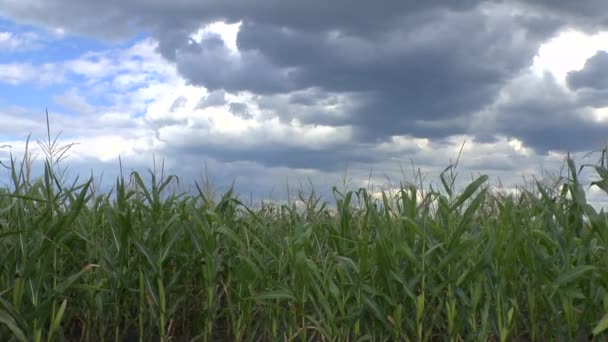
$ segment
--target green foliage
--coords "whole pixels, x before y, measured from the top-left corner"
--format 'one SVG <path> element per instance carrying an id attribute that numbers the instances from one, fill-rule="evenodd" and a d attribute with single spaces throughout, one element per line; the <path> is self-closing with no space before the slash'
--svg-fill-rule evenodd
<path id="1" fill-rule="evenodd" d="M 335 207 L 321 202 L 317 195 L 300 196 L 301 204 L 263 204 L 257 208 L 246 207 L 231 191 L 216 199 L 197 185 L 197 195 L 168 194 L 167 188 L 179 179 L 151 173 L 149 182 L 134 171 L 127 180 L 120 176 L 110 194 L 96 194 L 90 180 L 66 186 L 56 171 L 57 159 L 47 158 L 43 177 L 30 181 L 27 155 L 21 164 L 12 159 L 7 163 L 13 184 L 0 192 L 0 336 L 13 341 L 74 341 L 169 340 L 303 340 L 359 341 L 368 340 L 454 341 L 569 340 L 586 337 L 604 340 L 608 322 L 607 214 L 588 205 L 573 162 L 567 159 L 569 174 L 555 189 L 538 183 L 536 189 L 513 194 L 490 190 L 486 176 L 479 177 L 458 194 L 455 190 L 452 166 L 441 175 L 442 191 L 426 190 L 403 184 L 400 190 L 377 199 L 365 190 L 340 192 L 334 187 Z M 590 166 L 601 178 L 593 184 L 606 191 L 608 171 L 602 164 Z M 49 153 L 58 148 L 49 138 Z M 59 148 L 62 157 L 67 149 Z"/>

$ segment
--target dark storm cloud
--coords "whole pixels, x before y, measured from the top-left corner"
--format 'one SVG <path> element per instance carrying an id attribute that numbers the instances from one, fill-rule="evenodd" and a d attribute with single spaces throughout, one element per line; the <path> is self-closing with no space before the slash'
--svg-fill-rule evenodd
<path id="1" fill-rule="evenodd" d="M 529 65 L 541 41 L 526 36 L 527 31 L 498 10 L 491 12 L 475 10 L 467 12 L 429 12 L 422 16 L 404 15 L 386 26 L 386 30 L 359 35 L 337 32 L 313 32 L 246 21 L 242 24 L 237 42 L 241 56 L 235 56 L 224 45 L 203 41 L 199 43 L 191 42 L 176 53 L 176 63 L 181 73 L 192 82 L 213 89 L 225 89 L 232 92 L 245 91 L 265 95 L 293 93 L 313 89 L 326 94 L 352 94 L 351 98 L 358 106 L 339 116 L 329 116 L 321 107 L 314 115 L 308 111 L 303 115 L 292 107 L 284 106 L 277 114 L 287 121 L 295 117 L 306 123 L 318 123 L 338 125 L 350 124 L 356 127 L 359 139 L 371 141 L 397 134 L 409 134 L 422 137 L 443 137 L 467 132 L 467 116 L 491 103 L 505 82 Z M 325 99 L 314 94 L 307 99 L 297 95 L 292 97 L 291 104 L 305 104 L 309 106 Z M 261 106 L 270 107 L 267 100 Z"/>
<path id="2" fill-rule="evenodd" d="M 559 18 L 573 26 L 590 32 L 608 27 L 608 17 L 607 4 L 605 0 L 591 0 L 581 1 L 559 0 L 536 0 L 532 1 L 526 0 L 519 0 L 517 1 L 532 10 L 540 12 L 549 17 Z"/>
<path id="3" fill-rule="evenodd" d="M 296 0 L 178 0 L 174 1 L 156 0 L 141 1 L 137 0 L 119 0 L 97 1 L 65 0 L 40 1 L 30 0 L 15 1 L 9 0 L 0 0 L 0 14 L 21 21 L 56 27 L 62 27 L 73 32 L 112 38 L 126 38 L 140 30 L 152 30 L 157 34 L 170 32 L 168 41 L 185 43 L 187 35 L 203 23 L 221 20 L 231 22 L 247 19 L 252 21 L 268 23 L 275 26 L 293 27 L 300 30 L 321 32 L 333 29 L 340 29 L 352 32 L 365 33 L 374 30 L 381 30 L 386 22 L 405 13 L 421 12 L 434 9 L 466 10 L 477 5 L 481 0 L 435 0 L 429 1 L 407 0 L 388 0 L 379 5 L 373 2 L 361 2 L 354 6 L 350 0 L 337 0 L 333 1 L 317 0 L 302 1 Z"/>
<path id="4" fill-rule="evenodd" d="M 590 88 L 596 90 L 608 89 L 608 53 L 604 51 L 598 51 L 595 55 L 588 59 L 582 69 L 578 71 L 572 71 L 568 73 L 567 78 L 568 86 L 572 89 Z"/>
<path id="5" fill-rule="evenodd" d="M 234 90 L 247 90 L 255 93 L 288 92 L 314 87 L 330 93 L 355 93 L 362 106 L 336 124 L 355 124 L 363 137 L 373 138 L 395 134 L 433 135 L 438 136 L 462 133 L 464 128 L 460 125 L 451 128 L 433 129 L 429 121 L 440 121 L 472 113 L 493 102 L 495 96 L 505 82 L 530 64 L 541 40 L 519 38 L 527 32 L 501 12 L 488 13 L 471 11 L 462 13 L 444 12 L 430 13 L 421 17 L 403 15 L 384 31 L 363 36 L 297 31 L 258 23 L 243 23 L 237 42 L 244 54 L 253 53 L 264 68 L 243 68 L 247 72 L 236 76 L 228 84 L 237 86 Z M 255 83 L 248 82 L 253 72 L 255 80 L 271 73 L 272 69 L 278 80 L 272 83 L 276 87 L 270 90 L 265 82 Z M 216 84 L 204 80 L 216 79 L 205 69 L 205 76 L 198 79 L 203 85 L 212 87 Z M 427 121 L 422 126 L 418 121 Z"/>
<path id="6" fill-rule="evenodd" d="M 545 12 L 540 15 L 517 15 L 512 18 L 516 25 L 525 28 L 526 32 L 526 38 L 534 40 L 544 40 L 552 36 L 562 27 L 567 23 L 562 16 L 554 15 L 549 15 Z"/>

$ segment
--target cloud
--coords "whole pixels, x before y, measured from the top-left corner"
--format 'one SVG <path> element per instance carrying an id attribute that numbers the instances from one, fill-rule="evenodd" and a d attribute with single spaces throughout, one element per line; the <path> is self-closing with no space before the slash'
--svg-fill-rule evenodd
<path id="1" fill-rule="evenodd" d="M 249 110 L 247 104 L 238 102 L 231 102 L 229 105 L 229 110 L 232 114 L 236 115 L 241 118 L 246 119 L 250 119 L 254 117 L 249 113 Z"/>
<path id="2" fill-rule="evenodd" d="M 383 23 L 406 13 L 418 13 L 434 9 L 448 8 L 454 10 L 463 10 L 477 5 L 480 0 L 437 1 L 427 2 L 390 0 L 379 6 L 375 4 L 361 4 L 355 7 L 348 0 L 337 0 L 330 4 L 321 0 L 314 0 L 303 3 L 299 1 L 263 0 L 243 1 L 245 0 L 211 1 L 182 0 L 177 7 L 174 3 L 161 1 L 149 1 L 145 2 L 112 0 L 108 1 L 91 3 L 74 0 L 59 0 L 51 3 L 28 0 L 19 1 L 4 0 L 0 2 L 0 14 L 24 22 L 61 28 L 68 31 L 93 35 L 110 39 L 119 39 L 134 34 L 137 29 L 152 29 L 158 32 L 175 32 L 174 38 L 181 37 L 180 32 L 188 34 L 198 28 L 201 22 L 206 23 L 217 21 L 236 22 L 246 17 L 257 22 L 267 22 L 273 25 L 292 27 L 307 30 L 324 30 L 339 28 L 351 31 L 358 31 L 363 25 L 367 30 L 382 29 Z M 174 40 L 167 38 L 166 42 Z"/>
<path id="3" fill-rule="evenodd" d="M 444 137 L 465 132 L 464 122 L 475 112 L 492 103 L 505 82 L 530 65 L 540 43 L 566 24 L 582 25 L 583 18 L 602 24 L 602 2 L 592 1 L 575 8 L 567 1 L 534 3 L 521 2 L 507 6 L 495 1 L 390 1 L 380 6 L 369 4 L 349 6 L 342 0 L 328 4 L 323 1 L 238 1 L 216 2 L 181 1 L 179 7 L 169 3 L 124 1 L 117 7 L 115 1 L 88 3 L 71 0 L 58 1 L 52 5 L 25 0 L 17 3 L 8 0 L 1 4 L 3 14 L 14 19 L 110 39 L 124 39 L 143 29 L 158 40 L 158 48 L 164 57 L 175 62 L 179 73 L 190 83 L 206 87 L 211 91 L 222 89 L 229 92 L 245 91 L 262 96 L 299 93 L 314 89 L 335 96 L 356 98 L 358 108 L 327 118 L 323 110 L 319 110 L 316 119 L 310 112 L 300 119 L 306 122 L 331 120 L 336 125 L 352 124 L 356 126 L 362 139 L 371 140 L 397 134 Z M 238 29 L 236 51 L 219 34 L 206 34 L 196 39 L 191 38 L 209 24 L 218 20 L 242 23 Z M 114 67 L 95 56 L 100 59 L 94 63 L 80 61 L 71 66 L 72 71 L 93 78 Z M 284 120 L 290 120 L 296 113 L 289 111 Z M 568 10 L 573 13 L 562 17 Z"/>
<path id="4" fill-rule="evenodd" d="M 525 73 L 512 80 L 501 92 L 499 99 L 478 116 L 473 130 L 484 132 L 492 132 L 499 135 L 516 138 L 522 141 L 524 145 L 533 148 L 539 153 L 544 154 L 551 150 L 567 152 L 588 151 L 603 145 L 608 129 L 608 122 L 598 121 L 592 110 L 581 103 L 577 96 L 558 84 L 554 78 L 547 74 L 541 78 L 529 73 Z"/>
<path id="5" fill-rule="evenodd" d="M 87 102 L 85 98 L 81 95 L 80 95 L 76 89 L 70 89 L 70 90 L 62 94 L 54 96 L 53 99 L 54 101 L 65 109 L 72 112 L 76 114 L 84 115 L 91 114 L 95 110 L 93 106 Z"/>
<path id="6" fill-rule="evenodd" d="M 41 48 L 43 44 L 39 35 L 33 32 L 18 33 L 6 31 L 0 31 L 0 53 L 4 54 L 14 52 L 19 52 L 35 50 Z"/>
<path id="7" fill-rule="evenodd" d="M 10 123 L 10 125 L 5 125 L 7 124 L 0 125 L 0 137 L 13 137 L 17 136 L 25 138 L 29 132 L 36 132 L 41 134 L 40 123 L 35 116 L 32 111 L 26 110 L 27 109 L 12 106 L 7 108 L 0 108 L 0 122 L 6 123 Z M 1 142 L 0 145 L 4 145 Z"/>
<path id="8" fill-rule="evenodd" d="M 584 88 L 590 88 L 596 90 L 608 89 L 608 52 L 604 51 L 598 51 L 596 54 L 587 60 L 582 70 L 572 71 L 567 74 L 567 83 L 570 88 L 576 90 Z"/>
<path id="9" fill-rule="evenodd" d="M 578 3 L 566 0 L 537 1 L 517 0 L 525 7 L 532 11 L 544 13 L 546 17 L 556 18 L 560 18 L 561 21 L 566 22 L 570 25 L 588 32 L 592 32 L 604 28 L 608 27 L 608 15 L 606 12 L 606 2 L 602 0 L 591 0 Z"/>
<path id="10" fill-rule="evenodd" d="M 13 85 L 19 85 L 28 83 L 43 87 L 55 84 L 62 84 L 76 82 L 81 82 L 80 86 L 92 87 L 101 85 L 112 79 L 112 83 L 105 84 L 105 90 L 116 92 L 124 91 L 137 86 L 150 83 L 156 79 L 161 79 L 170 76 L 176 77 L 174 67 L 170 66 L 155 51 L 157 44 L 150 40 L 144 40 L 126 49 L 118 50 L 109 50 L 98 52 L 87 52 L 76 58 L 53 62 L 18 62 L 0 63 L 0 83 L 5 83 Z M 144 62 L 150 69 L 144 70 L 142 66 Z"/>
<path id="11" fill-rule="evenodd" d="M 231 94 L 221 90 L 208 92 L 203 88 L 187 84 L 175 74 L 176 70 L 160 58 L 148 40 L 128 48 L 85 54 L 81 57 L 57 64 L 67 75 L 64 81 L 66 85 L 79 84 L 79 88 L 72 87 L 53 96 L 53 100 L 60 105 L 60 111 L 51 111 L 51 126 L 60 128 L 69 138 L 80 143 L 74 150 L 75 160 L 96 158 L 103 162 L 114 160 L 119 156 L 134 158 L 139 154 L 159 153 L 169 155 L 186 154 L 211 158 L 224 162 L 251 161 L 267 167 L 287 167 L 332 170 L 349 162 L 371 160 L 371 145 L 352 151 L 350 127 L 300 123 L 296 120 L 287 124 L 272 115 L 264 115 L 250 96 Z M 144 75 L 142 81 L 132 82 L 129 87 L 115 87 L 117 78 L 133 79 L 132 75 Z M 5 121 L 14 121 L 21 114 L 14 112 Z M 34 124 L 24 124 L 22 128 L 31 129 Z M 35 134 L 44 135 L 42 131 L 36 127 Z M 74 75 L 80 77 L 80 83 L 75 83 Z M 99 71 L 105 68 L 108 72 L 104 74 Z M 199 102 L 203 93 L 202 107 Z M 39 113 L 31 116 L 42 117 Z"/>
<path id="12" fill-rule="evenodd" d="M 179 81 L 174 68 L 170 67 L 155 51 L 155 45 L 147 39 L 127 48 L 94 53 L 86 53 L 78 58 L 53 63 L 31 64 L 0 64 L 0 74 L 5 74 L 0 79 L 16 84 L 31 83 L 47 89 L 53 102 L 60 106 L 50 110 L 51 129 L 55 132 L 61 130 L 65 139 L 72 139 L 87 147 L 81 153 L 89 157 L 96 156 L 102 160 L 117 158 L 119 154 L 135 157 L 137 153 L 151 153 L 158 148 L 159 141 L 154 140 L 154 125 L 141 117 L 141 113 L 146 111 L 147 105 L 162 93 L 177 97 L 171 94 L 172 82 Z M 0 107 L 0 121 L 11 123 L 10 127 L 0 124 L 0 138 L 20 136 L 24 137 L 31 131 L 36 138 L 45 137 L 44 108 Z M 61 87 L 51 86 L 44 83 L 45 78 L 60 83 Z M 60 81 L 55 77 L 50 76 L 56 74 L 62 75 Z M 11 71 L 7 66 L 15 67 L 16 71 Z M 14 80 L 5 76 L 16 75 Z M 105 66 L 107 73 L 100 72 Z M 43 73 L 48 70 L 48 76 Z"/>
<path id="13" fill-rule="evenodd" d="M 303 125 L 296 122 L 285 124 L 276 119 L 263 120 L 252 115 L 232 114 L 226 109 L 211 111 L 195 111 L 182 123 L 172 122 L 157 128 L 157 139 L 163 143 L 163 151 L 168 154 L 183 153 L 202 156 L 206 155 L 225 162 L 232 162 L 242 160 L 256 162 L 266 166 L 283 166 L 297 168 L 310 168 L 328 170 L 343 166 L 347 162 L 378 160 L 371 152 L 370 146 L 356 145 L 351 140 L 352 135 L 349 127 L 337 127 L 313 125 Z"/>
<path id="14" fill-rule="evenodd" d="M 579 106 L 589 106 L 597 109 L 596 113 L 604 111 L 608 104 L 608 82 L 606 79 L 608 76 L 608 53 L 605 51 L 598 51 L 586 60 L 582 68 L 568 72 L 566 78 L 566 84 L 575 94 L 578 100 Z"/>
<path id="15" fill-rule="evenodd" d="M 178 109 L 184 107 L 187 103 L 187 98 L 183 96 L 180 96 L 175 99 L 175 100 L 171 105 L 171 106 L 169 109 L 170 112 L 173 112 Z"/>
<path id="16" fill-rule="evenodd" d="M 567 76 L 569 72 L 579 70 L 583 68 L 585 63 L 588 59 L 599 51 L 608 49 L 608 31 L 600 32 L 593 34 L 587 34 L 579 30 L 566 29 L 542 44 L 537 54 L 534 58 L 533 71 L 540 76 L 546 72 L 550 73 L 562 84 L 567 85 Z"/>
<path id="17" fill-rule="evenodd" d="M 5 83 L 13 85 L 18 85 L 26 83 L 35 83 L 42 86 L 59 83 L 63 82 L 64 75 L 63 71 L 57 67 L 57 65 L 53 63 L 45 63 L 37 65 L 26 63 L 12 62 L 10 63 L 0 64 L 0 83 Z"/>
<path id="18" fill-rule="evenodd" d="M 226 104 L 225 93 L 225 91 L 221 90 L 215 90 L 217 91 L 212 92 L 208 95 L 202 99 L 200 101 L 196 108 L 199 109 L 203 109 L 209 107 L 218 106 L 222 106 Z"/>
<path id="19" fill-rule="evenodd" d="M 158 41 L 157 50 L 175 65 L 179 74 L 191 85 L 204 87 L 213 94 L 201 101 L 199 109 L 225 104 L 216 91 L 253 94 L 255 105 L 288 124 L 293 118 L 305 124 L 352 127 L 356 142 L 365 143 L 385 140 L 394 135 L 441 138 L 470 132 L 468 124 L 474 114 L 493 104 L 504 85 L 531 65 L 540 44 L 568 22 L 557 15 L 570 5 L 559 1 L 552 9 L 550 5 L 529 6 L 524 2 L 509 6 L 493 1 L 390 1 L 380 6 L 369 4 L 350 6 L 343 0 L 328 3 L 318 0 L 302 2 L 271 1 L 181 2 L 179 7 L 166 3 L 121 2 L 121 6 L 115 8 L 112 1 L 87 5 L 71 0 L 64 0 L 50 6 L 27 1 L 3 4 L 3 12 L 10 17 L 75 32 L 114 39 L 129 37 L 135 30 L 144 30 Z M 100 83 L 106 72 L 115 73 L 115 66 L 103 55 L 92 55 L 72 64 L 69 70 Z M 216 20 L 232 23 L 240 22 L 236 36 L 236 48 L 218 32 L 198 33 Z M 586 5 L 568 18 L 578 24 L 577 17 L 598 16 L 595 5 Z M 88 17 L 94 13 L 106 13 L 93 20 L 81 21 L 65 19 Z M 336 100 L 336 105 L 327 105 L 328 98 Z"/>
<path id="20" fill-rule="evenodd" d="M 352 35 L 340 32 L 313 33 L 254 23 L 242 23 L 237 42 L 243 63 L 255 63 L 228 73 L 223 81 L 219 82 L 219 70 L 234 70 L 229 67 L 218 68 L 215 75 L 212 70 L 180 69 L 184 76 L 207 87 L 227 85 L 237 91 L 248 91 L 264 95 L 301 92 L 314 88 L 326 94 L 347 97 L 349 102 L 359 106 L 334 117 L 336 124 L 355 124 L 364 140 L 406 133 L 422 136 L 432 135 L 439 137 L 463 133 L 468 115 L 491 103 L 504 83 L 530 64 L 540 41 L 529 39 L 524 28 L 519 27 L 505 14 L 497 10 L 472 10 L 465 12 L 441 12 L 428 14 L 422 19 L 407 16 L 380 32 L 370 35 Z M 320 110 L 316 118 L 307 115 L 305 121 L 317 120 L 325 122 L 328 118 L 324 110 Z M 205 59 L 205 46 L 201 45 L 202 52 L 196 56 Z M 176 60 L 179 68 L 182 62 L 179 54 Z M 453 121 L 459 118 L 460 123 L 454 126 Z M 273 75 L 273 81 L 263 79 Z M 251 78 L 261 82 L 250 82 Z M 284 114 L 289 118 L 295 114 Z M 226 61 L 231 58 L 217 58 Z M 314 97 L 307 102 L 315 101 Z"/>
<path id="21" fill-rule="evenodd" d="M 203 39 L 200 43 L 192 42 L 187 46 L 176 51 L 176 60 L 178 72 L 193 84 L 200 85 L 212 90 L 224 89 L 230 92 L 249 90 L 258 93 L 274 93 L 292 90 L 296 89 L 294 84 L 287 78 L 289 70 L 284 70 L 276 68 L 257 51 L 245 51 L 235 55 L 220 39 Z"/>

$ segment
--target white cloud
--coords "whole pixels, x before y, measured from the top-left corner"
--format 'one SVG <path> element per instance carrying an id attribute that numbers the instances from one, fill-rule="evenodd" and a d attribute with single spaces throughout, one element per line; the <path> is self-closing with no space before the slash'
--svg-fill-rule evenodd
<path id="1" fill-rule="evenodd" d="M 39 65 L 35 65 L 30 63 L 6 63 L 4 64 L 0 64 L 0 82 L 15 85 L 19 85 L 25 83 L 35 83 L 42 86 L 59 83 L 63 81 L 64 75 L 61 69 L 55 64 L 51 63 L 47 63 Z"/>
<path id="2" fill-rule="evenodd" d="M 33 67 L 29 64 L 21 63 L 12 63 L 8 64 L 0 64 L 0 80 L 5 83 L 13 84 L 14 85 L 26 82 L 31 81 L 34 75 Z"/>
<path id="3" fill-rule="evenodd" d="M 40 36 L 34 32 L 14 33 L 15 32 L 0 31 L 0 53 L 23 51 L 29 51 L 39 49 L 43 44 Z"/>
<path id="4" fill-rule="evenodd" d="M 115 161 L 120 156 L 131 160 L 135 159 L 146 158 L 148 154 L 151 155 L 154 149 L 154 140 L 144 137 L 125 137 L 117 135 L 105 134 L 92 137 L 75 137 L 79 144 L 74 146 L 72 156 L 76 159 L 96 159 L 102 162 Z"/>
<path id="5" fill-rule="evenodd" d="M 231 52 L 238 53 L 237 41 L 237 37 L 240 27 L 242 23 L 240 22 L 229 24 L 219 21 L 221 22 L 216 22 L 206 25 L 195 33 L 191 35 L 191 39 L 199 43 L 201 42 L 204 37 L 210 34 L 216 34 L 220 36 L 225 44 Z"/>
<path id="6" fill-rule="evenodd" d="M 66 109 L 71 111 L 75 113 L 82 114 L 86 115 L 94 111 L 93 106 L 89 104 L 85 98 L 74 88 L 73 88 L 68 91 L 64 93 L 53 97 L 54 102 L 60 105 Z"/>
<path id="7" fill-rule="evenodd" d="M 599 50 L 608 51 L 608 32 L 601 32 L 591 35 L 571 29 L 563 31 L 555 37 L 542 45 L 539 50 L 538 55 L 534 58 L 534 63 L 531 68 L 537 75 L 541 75 L 545 72 L 550 72 L 563 86 L 565 83 L 566 76 L 569 71 L 579 70 L 582 69 L 587 59 L 591 57 Z"/>

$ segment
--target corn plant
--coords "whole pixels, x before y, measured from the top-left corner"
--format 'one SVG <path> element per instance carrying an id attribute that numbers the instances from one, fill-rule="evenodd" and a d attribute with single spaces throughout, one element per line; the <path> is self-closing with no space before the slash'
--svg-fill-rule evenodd
<path id="1" fill-rule="evenodd" d="M 588 203 L 580 177 L 581 169 L 591 169 L 598 177 L 590 184 L 608 193 L 608 161 L 605 150 L 599 163 L 576 167 L 572 159 L 565 159 L 566 173 L 554 185 L 538 182 L 531 188 L 508 194 L 489 187 L 489 177 L 481 175 L 460 191 L 456 188 L 457 162 L 439 175 L 440 189 L 403 182 L 398 190 L 373 197 L 368 189 L 332 188 L 333 199 L 325 201 L 313 191 L 299 193 L 299 203 L 244 205 L 234 188 L 217 197 L 205 182 L 192 193 L 174 193 L 169 189 L 180 180 L 161 171 L 121 173 L 108 193 L 97 192 L 92 178 L 68 183 L 60 166 L 70 146 L 59 146 L 49 132 L 43 150 L 47 154 L 40 177 L 32 177 L 33 157 L 27 152 L 21 161 L 13 156 L 3 163 L 11 181 L 0 189 L 0 336 L 7 341 L 127 341 L 203 341 L 224 340 L 247 341 L 488 341 L 606 339 L 608 326 L 608 215 Z"/>

